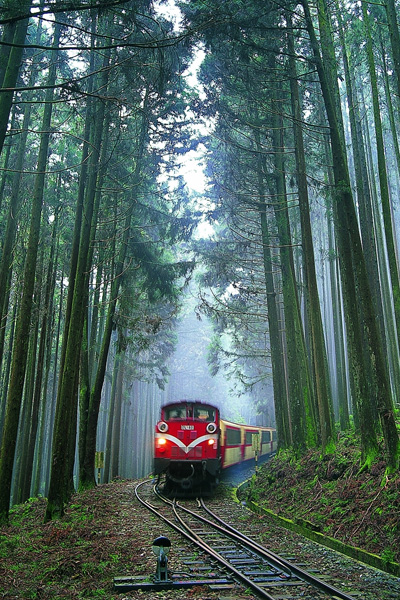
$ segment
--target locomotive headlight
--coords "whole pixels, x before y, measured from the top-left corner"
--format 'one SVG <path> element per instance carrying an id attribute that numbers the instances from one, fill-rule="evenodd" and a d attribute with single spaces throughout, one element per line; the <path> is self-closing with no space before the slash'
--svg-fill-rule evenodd
<path id="1" fill-rule="evenodd" d="M 164 433 L 168 431 L 168 424 L 165 422 L 162 421 L 158 423 L 158 430 L 162 433 Z"/>
<path id="2" fill-rule="evenodd" d="M 215 441 L 214 439 L 210 439 L 209 438 L 208 443 L 211 447 L 212 444 L 213 446 Z"/>
<path id="3" fill-rule="evenodd" d="M 214 423 L 209 423 L 206 428 L 207 432 L 211 434 L 215 432 L 217 428 L 216 424 Z"/>
<path id="4" fill-rule="evenodd" d="M 158 438 L 157 443 L 158 450 L 160 453 L 164 453 L 166 451 L 166 447 L 167 441 L 165 438 Z"/>

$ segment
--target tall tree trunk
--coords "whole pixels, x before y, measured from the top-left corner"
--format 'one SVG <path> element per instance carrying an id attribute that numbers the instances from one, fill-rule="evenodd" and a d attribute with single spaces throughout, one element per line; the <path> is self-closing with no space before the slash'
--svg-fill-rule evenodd
<path id="1" fill-rule="evenodd" d="M 84 303 L 87 308 L 85 312 L 85 320 L 81 353 L 80 388 L 80 416 L 79 439 L 79 460 L 81 465 L 85 459 L 88 417 L 90 401 L 90 392 L 93 376 L 94 365 L 89 362 L 89 300 L 89 276 L 93 262 L 94 247 L 96 228 L 92 226 L 90 234 L 90 240 L 88 257 L 87 280 L 85 285 L 86 295 L 86 299 Z M 103 185 L 106 173 L 109 127 L 111 118 L 109 113 L 105 118 L 104 131 L 104 136 L 100 158 L 100 169 L 96 185 L 97 189 L 95 196 L 93 216 L 93 223 L 97 223 Z"/>
<path id="2" fill-rule="evenodd" d="M 272 378 L 274 394 L 275 417 L 277 426 L 278 448 L 282 449 L 290 447 L 293 443 L 292 430 L 284 362 L 285 361 L 280 324 L 277 297 L 273 273 L 273 261 L 271 253 L 271 246 L 267 213 L 266 192 L 266 186 L 264 181 L 262 151 L 260 135 L 260 130 L 256 127 L 254 131 L 256 145 L 258 150 L 257 157 L 258 168 L 257 166 L 258 208 L 260 218 L 263 264 L 267 306 L 269 339 L 271 356 Z M 259 120 L 257 115 L 255 119 Z"/>
<path id="3" fill-rule="evenodd" d="M 45 296 L 42 311 L 39 346 L 38 351 L 36 369 L 36 373 L 30 418 L 30 423 L 29 434 L 27 443 L 28 445 L 24 483 L 23 494 L 22 500 L 29 498 L 34 467 L 33 463 L 39 418 L 39 410 L 41 397 L 44 368 L 46 344 L 48 340 L 47 329 L 50 319 L 50 308 L 52 283 L 54 267 L 54 259 L 58 219 L 56 216 L 53 226 L 50 254 L 47 270 L 47 274 L 45 286 Z"/>
<path id="4" fill-rule="evenodd" d="M 0 368 L 1 366 L 4 348 L 4 337 L 10 288 L 8 282 L 10 278 L 13 255 L 13 250 L 18 223 L 18 215 L 23 196 L 20 192 L 20 187 L 22 183 L 22 176 L 28 135 L 32 109 L 32 103 L 24 104 L 23 115 L 22 131 L 19 137 L 17 152 L 17 157 L 15 163 L 15 171 L 12 176 L 11 190 L 11 194 L 7 216 L 6 226 L 2 242 L 2 247 L 0 267 Z M 33 67 L 29 79 L 29 85 L 33 85 L 36 80 L 38 69 Z M 36 36 L 36 42 L 39 43 L 42 28 L 39 25 Z"/>
<path id="5" fill-rule="evenodd" d="M 389 71 L 387 61 L 387 56 L 385 51 L 384 42 L 382 38 L 382 32 L 379 30 L 381 57 L 383 69 L 383 73 L 382 73 L 384 85 L 386 102 L 388 113 L 391 134 L 393 142 L 393 146 L 395 157 L 395 163 L 398 171 L 400 174 L 400 151 L 399 140 L 396 125 L 395 110 L 394 110 L 392 94 L 389 79 Z"/>
<path id="6" fill-rule="evenodd" d="M 336 230 L 341 266 L 341 272 L 349 349 L 350 363 L 357 393 L 356 399 L 361 421 L 362 448 L 365 465 L 369 465 L 378 452 L 376 433 L 373 425 L 370 401 L 365 401 L 371 397 L 371 374 L 366 372 L 360 351 L 366 341 L 375 369 L 375 381 L 372 385 L 385 439 L 388 463 L 391 468 L 395 468 L 398 463 L 400 447 L 394 416 L 393 404 L 383 356 L 382 347 L 373 307 L 352 195 L 347 163 L 336 113 L 329 84 L 322 61 L 307 0 L 302 0 L 306 21 L 325 104 L 330 130 L 336 193 L 334 208 Z M 354 301 L 355 297 L 360 299 L 362 315 Z"/>
<path id="7" fill-rule="evenodd" d="M 59 351 L 59 344 L 61 336 L 63 307 L 64 307 L 64 272 L 62 272 L 60 279 L 60 290 L 58 310 L 57 326 L 55 336 L 55 342 L 53 378 L 51 390 L 47 402 L 43 403 L 42 411 L 41 428 L 39 438 L 38 453 L 41 458 L 41 467 L 38 471 L 37 491 L 40 487 L 41 479 L 44 483 L 42 494 L 47 497 L 48 493 L 49 478 L 52 449 L 52 436 L 57 396 L 57 370 Z"/>
<path id="8" fill-rule="evenodd" d="M 41 137 L 32 202 L 30 226 L 27 252 L 24 271 L 24 281 L 20 308 L 17 319 L 15 338 L 9 387 L 7 399 L 7 406 L 0 457 L 0 521 L 8 520 L 8 515 L 14 457 L 25 374 L 28 345 L 27 331 L 29 331 L 34 287 L 38 246 L 39 242 L 43 195 L 45 182 L 45 175 L 50 135 L 53 96 L 54 92 L 53 87 L 56 79 L 57 63 L 54 59 L 49 67 L 48 82 L 49 87 L 46 92 L 46 98 L 42 126 L 43 133 Z M 60 22 L 55 24 L 53 47 L 58 47 L 61 28 Z"/>
<path id="9" fill-rule="evenodd" d="M 337 3 L 336 16 L 338 20 L 345 76 L 353 154 L 357 195 L 357 204 L 359 209 L 360 229 L 369 282 L 381 337 L 385 352 L 388 356 L 388 361 L 390 365 L 389 374 L 396 399 L 399 395 L 397 391 L 400 385 L 400 365 L 398 359 L 397 329 L 392 314 L 392 306 L 387 306 L 387 298 L 391 296 L 387 279 L 386 259 L 381 269 L 379 265 L 379 254 L 386 254 L 380 233 L 380 216 L 374 211 L 373 202 L 373 194 L 370 187 L 370 179 L 368 175 L 367 162 L 361 126 L 362 118 L 360 112 L 354 73 L 346 43 L 340 8 Z"/>
<path id="10" fill-rule="evenodd" d="M 7 65 L 5 69 L 2 86 L 3 90 L 0 94 L 0 153 L 2 152 L 6 135 L 10 112 L 14 95 L 14 89 L 16 85 L 20 69 L 23 52 L 24 44 L 27 32 L 29 22 L 29 18 L 17 20 L 14 33 L 13 42 L 13 46 L 10 51 L 8 57 Z M 31 0 L 21 0 L 16 11 L 16 16 L 21 15 L 29 14 L 31 4 Z"/>
<path id="11" fill-rule="evenodd" d="M 126 348 L 122 348 L 120 352 L 118 369 L 116 376 L 115 404 L 114 409 L 114 414 L 111 439 L 110 451 L 111 455 L 110 468 L 110 480 L 121 474 L 119 462 L 120 451 L 121 426 L 123 403 L 124 364 Z"/>
<path id="12" fill-rule="evenodd" d="M 119 341 L 117 338 L 115 346 L 116 346 L 115 358 L 114 356 L 110 399 L 108 409 L 108 414 L 105 445 L 104 481 L 107 482 L 111 481 L 112 477 L 111 466 L 112 462 L 111 458 L 112 452 L 112 442 L 113 426 L 115 414 L 116 400 L 117 376 L 119 368 L 121 352 Z"/>
<path id="13" fill-rule="evenodd" d="M 0 410 L 0 437 L 2 436 L 3 432 L 6 408 L 8 386 L 10 377 L 11 367 L 12 351 L 15 334 L 15 326 L 17 311 L 18 313 L 19 302 L 15 301 L 13 306 L 11 318 L 10 329 L 8 339 L 8 345 L 9 351 L 7 354 L 7 359 L 2 374 L 0 397 L 1 401 Z"/>
<path id="14" fill-rule="evenodd" d="M 311 350 L 311 357 L 313 365 L 322 447 L 324 451 L 329 447 L 333 450 L 334 440 L 334 422 L 332 410 L 331 391 L 327 363 L 327 358 L 318 291 L 310 216 L 310 212 L 303 135 L 301 125 L 303 120 L 302 115 L 295 60 L 295 50 L 292 29 L 291 17 L 288 15 L 288 58 L 293 120 L 297 183 L 298 188 L 304 271 L 308 320 L 310 328 Z"/>
<path id="15" fill-rule="evenodd" d="M 90 381 L 93 380 L 95 368 L 95 357 L 99 350 L 97 343 L 98 326 L 99 316 L 99 306 L 101 289 L 103 282 L 104 262 L 105 256 L 104 247 L 100 246 L 99 250 L 97 270 L 96 271 L 96 277 L 95 288 L 93 296 L 91 321 L 89 341 L 89 355 L 88 360 Z M 115 229 L 114 234 L 115 236 Z"/>
<path id="16" fill-rule="evenodd" d="M 6 194 L 5 193 L 6 185 L 12 177 L 9 172 L 10 164 L 10 158 L 12 154 L 12 150 L 13 146 L 10 142 L 6 147 L 4 154 L 4 160 L 2 157 L 3 165 L 3 172 L 1 177 L 0 186 L 0 212 L 2 212 L 3 207 L 3 203 L 5 199 Z M 11 130 L 14 130 L 16 125 L 17 108 L 16 104 L 14 104 L 12 110 L 10 120 L 10 126 Z M 3 239 L 3 231 L 4 227 L 2 223 L 0 230 L 0 235 Z"/>
<path id="17" fill-rule="evenodd" d="M 125 268 L 125 260 L 131 228 L 131 223 L 135 201 L 132 199 L 125 219 L 121 244 L 115 270 L 115 275 L 111 285 L 110 296 L 103 337 L 96 375 L 91 391 L 88 417 L 87 434 L 85 457 L 80 470 L 80 487 L 91 487 L 95 485 L 94 470 L 94 463 L 96 447 L 96 437 L 98 417 L 101 399 L 101 393 L 103 385 L 109 348 L 114 321 L 114 317 L 121 281 L 121 277 Z M 139 137 L 136 163 L 133 178 L 137 185 L 141 167 L 148 125 L 146 114 L 147 102 L 147 95 L 144 101 L 143 115 Z"/>
<path id="18" fill-rule="evenodd" d="M 64 369 L 64 365 L 65 355 L 68 337 L 67 333 L 69 328 L 72 305 L 74 294 L 74 283 L 76 275 L 81 234 L 83 211 L 89 164 L 90 140 L 93 126 L 95 119 L 93 115 L 95 99 L 91 96 L 94 88 L 94 77 L 90 77 L 88 85 L 88 91 L 83 138 L 83 143 L 80 166 L 80 171 L 78 193 L 75 215 L 69 275 L 69 283 L 65 315 L 64 332 L 61 350 L 60 365 L 59 370 L 61 374 Z M 96 37 L 97 18 L 91 13 L 91 44 L 94 48 Z M 90 52 L 89 72 L 92 73 L 96 72 L 95 52 Z M 58 389 L 61 384 L 61 376 L 58 383 Z M 57 394 L 59 394 L 59 388 Z"/>
<path id="19" fill-rule="evenodd" d="M 78 396 L 78 381 L 80 358 L 80 352 L 76 350 L 81 348 L 84 325 L 84 316 L 87 309 L 86 303 L 87 295 L 87 275 L 91 228 L 95 226 L 93 219 L 101 145 L 104 128 L 105 103 L 100 99 L 97 103 L 97 109 L 93 115 L 93 124 L 91 140 L 92 152 L 89 159 L 88 168 L 88 175 L 84 205 L 81 222 L 79 249 L 76 266 L 75 277 L 69 282 L 73 287 L 72 301 L 70 309 L 69 319 L 65 326 L 64 334 L 66 342 L 58 392 L 53 442 L 52 465 L 47 507 L 46 512 L 46 521 L 62 516 L 64 512 L 64 507 L 72 492 L 71 486 L 74 462 Z M 107 89 L 108 71 L 103 63 L 100 86 L 103 90 Z M 105 61 L 109 60 L 110 55 L 106 52 Z"/>
<path id="20" fill-rule="evenodd" d="M 393 60 L 397 89 L 397 96 L 400 100 L 400 36 L 398 24 L 396 11 L 395 0 L 387 0 L 384 4 L 386 10 L 389 29 L 389 33 L 390 37 Z"/>
<path id="21" fill-rule="evenodd" d="M 27 470 L 29 449 L 29 439 L 30 429 L 34 411 L 35 366 L 37 361 L 39 330 L 40 310 L 42 299 L 43 267 L 44 251 L 41 243 L 40 248 L 40 254 L 36 271 L 35 289 L 31 317 L 31 325 L 29 333 L 29 346 L 23 396 L 22 408 L 19 421 L 16 455 L 17 459 L 15 463 L 13 475 L 13 483 L 11 497 L 11 504 L 19 504 L 29 498 L 29 494 L 24 487 Z"/>
<path id="22" fill-rule="evenodd" d="M 304 334 L 301 319 L 301 314 L 297 291 L 287 201 L 285 177 L 283 130 L 280 113 L 281 98 L 275 97 L 272 109 L 274 115 L 272 127 L 272 141 L 274 152 L 276 191 L 276 200 L 274 204 L 275 217 L 279 236 L 282 279 L 282 289 L 284 304 L 285 329 L 288 365 L 289 398 L 293 439 L 293 446 L 296 451 L 302 451 L 307 447 L 315 446 L 318 438 L 314 401 L 314 395 L 312 387 L 308 361 L 306 355 Z"/>
<path id="23" fill-rule="evenodd" d="M 33 462 L 33 471 L 31 481 L 31 495 L 35 497 L 38 496 L 41 482 L 40 476 L 45 460 L 45 439 L 44 434 L 46 421 L 49 419 L 49 413 L 51 413 L 53 396 L 50 390 L 49 383 L 51 372 L 53 345 L 53 341 L 58 333 L 53 331 L 55 323 L 55 288 L 57 273 L 60 244 L 59 229 L 59 222 L 61 209 L 57 208 L 55 212 L 55 217 L 53 227 L 51 253 L 49 264 L 52 263 L 52 271 L 50 274 L 50 265 L 48 269 L 48 280 L 46 284 L 46 299 L 48 295 L 48 304 L 46 303 L 45 310 L 47 321 L 45 327 L 46 331 L 44 365 L 44 378 L 39 401 L 39 411 Z M 62 182 L 61 173 L 58 178 L 56 193 L 59 198 Z M 63 287 L 61 283 L 60 296 L 62 302 L 63 291 Z M 58 342 L 56 339 L 55 346 L 55 354 L 57 355 Z M 53 380 L 56 376 L 56 367 L 53 373 Z M 55 365 L 57 365 L 57 356 L 55 359 Z M 43 319 L 42 321 L 42 331 L 43 329 Z"/>
<path id="24" fill-rule="evenodd" d="M 378 169 L 380 188 L 380 193 L 384 225 L 389 268 L 391 281 L 396 325 L 398 340 L 400 335 L 400 285 L 397 261 L 397 256 L 393 229 L 391 205 L 389 194 L 389 189 L 381 119 L 380 115 L 379 98 L 377 83 L 377 78 L 373 52 L 370 25 L 369 18 L 365 2 L 362 2 L 362 10 L 365 34 L 366 38 L 366 48 L 370 79 L 372 96 L 378 164 Z"/>

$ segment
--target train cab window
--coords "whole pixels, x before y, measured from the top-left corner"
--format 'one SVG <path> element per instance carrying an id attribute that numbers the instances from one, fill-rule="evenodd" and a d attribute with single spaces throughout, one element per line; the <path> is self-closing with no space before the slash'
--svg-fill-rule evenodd
<path id="1" fill-rule="evenodd" d="M 215 422 L 216 420 L 216 412 L 215 408 L 209 406 L 199 405 L 195 405 L 194 410 L 194 419 L 195 419 L 206 422 Z"/>
<path id="2" fill-rule="evenodd" d="M 186 411 L 184 407 L 178 406 L 172 406 L 165 410 L 165 420 L 168 421 L 174 419 L 185 419 L 186 417 Z"/>

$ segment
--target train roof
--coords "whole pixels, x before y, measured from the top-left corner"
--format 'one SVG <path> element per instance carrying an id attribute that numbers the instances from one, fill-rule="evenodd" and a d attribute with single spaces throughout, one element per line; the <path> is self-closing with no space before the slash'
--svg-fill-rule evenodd
<path id="1" fill-rule="evenodd" d="M 250 430 L 275 430 L 275 427 L 270 426 L 252 425 L 241 423 L 232 422 L 225 419 L 224 419 L 219 420 L 225 424 L 225 425 L 235 427 L 243 427 Z"/>
<path id="2" fill-rule="evenodd" d="M 210 406 L 218 410 L 220 409 L 217 406 L 211 402 L 208 402 L 200 400 L 189 400 L 183 399 L 181 400 L 173 401 L 165 404 L 161 406 L 161 410 L 170 406 L 182 404 L 199 404 L 203 405 Z"/>
<path id="3" fill-rule="evenodd" d="M 220 411 L 219 407 L 210 402 L 200 400 L 186 399 L 182 399 L 170 402 L 169 402 L 161 406 L 161 410 L 169 407 L 178 405 L 183 404 L 198 404 L 211 407 L 216 409 L 216 410 Z M 244 427 L 250 430 L 275 430 L 275 427 L 270 426 L 248 425 L 250 424 L 238 423 L 234 422 L 223 419 L 221 419 L 226 425 L 234 427 Z"/>

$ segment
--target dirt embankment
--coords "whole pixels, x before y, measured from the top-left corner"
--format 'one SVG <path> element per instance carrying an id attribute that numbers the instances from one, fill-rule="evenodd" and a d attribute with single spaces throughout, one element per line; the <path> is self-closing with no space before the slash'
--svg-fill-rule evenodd
<path id="1" fill-rule="evenodd" d="M 260 505 L 278 514 L 350 545 L 380 556 L 385 560 L 400 563 L 400 476 L 398 472 L 388 477 L 385 474 L 386 464 L 382 461 L 378 461 L 373 464 L 370 470 L 360 473 L 360 453 L 353 444 L 354 440 L 343 439 L 339 442 L 334 454 L 322 456 L 316 451 L 310 451 L 297 461 L 287 452 L 281 454 L 262 467 L 256 481 L 251 487 L 250 497 Z"/>

